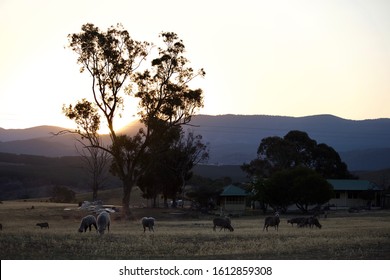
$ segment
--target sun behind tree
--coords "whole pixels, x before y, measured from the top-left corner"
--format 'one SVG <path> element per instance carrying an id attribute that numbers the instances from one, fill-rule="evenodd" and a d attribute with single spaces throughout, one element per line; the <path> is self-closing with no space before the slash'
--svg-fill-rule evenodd
<path id="1" fill-rule="evenodd" d="M 88 71 L 92 79 L 92 106 L 97 109 L 99 118 L 103 118 L 108 127 L 111 141 L 111 145 L 105 146 L 98 144 L 94 146 L 105 150 L 113 156 L 111 171 L 122 180 L 123 188 L 123 195 L 122 204 L 125 216 L 131 216 L 129 205 L 131 190 L 145 170 L 145 163 L 142 159 L 152 143 L 160 139 L 153 136 L 157 132 L 161 135 L 175 127 L 187 124 L 197 109 L 203 106 L 203 93 L 201 89 L 191 89 L 188 84 L 197 77 L 202 77 L 206 74 L 203 69 L 196 71 L 188 66 L 189 60 L 183 56 L 186 47 L 176 34 L 172 32 L 164 32 L 159 35 L 163 42 L 163 46 L 158 48 L 158 57 L 151 59 L 152 63 L 150 67 L 143 67 L 144 71 L 139 71 L 141 63 L 145 62 L 148 57 L 152 44 L 133 40 L 120 23 L 115 27 L 110 27 L 105 33 L 91 23 L 82 26 L 81 33 L 69 34 L 69 47 L 79 56 L 77 61 L 81 66 L 80 72 Z M 136 112 L 144 126 L 136 135 L 126 135 L 118 134 L 115 126 L 116 120 L 124 109 L 125 99 L 131 97 L 136 97 L 139 101 L 138 112 Z M 79 126 L 78 132 L 82 134 L 82 127 Z"/>

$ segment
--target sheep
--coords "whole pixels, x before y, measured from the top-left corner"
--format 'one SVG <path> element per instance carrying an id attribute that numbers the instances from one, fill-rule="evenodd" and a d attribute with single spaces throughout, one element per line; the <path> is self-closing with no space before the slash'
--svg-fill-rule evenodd
<path id="1" fill-rule="evenodd" d="M 97 231 L 102 235 L 106 229 L 106 227 L 109 233 L 110 221 L 110 214 L 104 211 L 100 213 L 97 218 Z"/>
<path id="2" fill-rule="evenodd" d="M 95 216 L 91 215 L 88 215 L 83 218 L 82 218 L 78 232 L 83 233 L 81 232 L 86 232 L 89 227 L 89 231 L 91 231 L 92 225 L 94 226 L 97 231 L 97 222 Z"/>
<path id="3" fill-rule="evenodd" d="M 295 218 L 294 218 L 287 220 L 287 223 L 291 223 L 293 227 L 294 223 L 296 223 L 298 225 L 305 222 L 306 220 L 306 218 L 304 217 L 297 217 Z"/>
<path id="4" fill-rule="evenodd" d="M 231 226 L 231 222 L 229 218 L 225 217 L 226 218 L 220 217 L 218 217 L 213 219 L 213 230 L 215 231 L 217 226 L 221 227 L 220 228 L 220 232 L 223 229 L 227 229 L 232 232 L 235 229 Z"/>
<path id="5" fill-rule="evenodd" d="M 309 225 L 308 220 L 308 218 L 303 218 L 297 225 L 299 228 L 306 227 Z"/>
<path id="6" fill-rule="evenodd" d="M 307 219 L 307 223 L 311 229 L 312 228 L 315 226 L 321 229 L 322 227 L 322 226 L 319 222 L 319 220 L 315 217 L 311 217 Z"/>
<path id="7" fill-rule="evenodd" d="M 315 226 L 319 228 L 322 228 L 322 226 L 319 222 L 317 218 L 313 216 L 313 217 L 306 218 L 301 222 L 298 225 L 298 227 L 308 227 L 313 228 Z"/>
<path id="8" fill-rule="evenodd" d="M 150 230 L 148 231 L 153 231 L 154 233 L 154 229 L 155 219 L 152 217 L 143 217 L 141 221 L 145 233 L 146 229 L 147 228 Z"/>
<path id="9" fill-rule="evenodd" d="M 278 232 L 278 227 L 280 222 L 279 213 L 277 212 L 274 213 L 276 214 L 272 217 L 267 217 L 266 216 L 264 225 L 263 230 L 263 232 L 265 228 L 267 232 L 268 231 L 268 227 L 271 226 L 275 227 L 275 228 Z"/>
<path id="10" fill-rule="evenodd" d="M 37 223 L 36 226 L 40 226 L 41 230 L 43 228 L 47 228 L 48 229 L 49 228 L 49 224 L 47 222 L 43 222 L 41 223 Z"/>

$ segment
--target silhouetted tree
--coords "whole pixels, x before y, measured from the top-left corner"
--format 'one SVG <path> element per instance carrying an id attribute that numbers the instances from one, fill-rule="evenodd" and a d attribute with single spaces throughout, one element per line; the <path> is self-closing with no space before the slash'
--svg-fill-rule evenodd
<path id="1" fill-rule="evenodd" d="M 181 193 L 187 182 L 193 175 L 192 170 L 194 166 L 202 162 L 204 163 L 208 160 L 209 156 L 209 152 L 208 145 L 202 142 L 202 135 L 195 135 L 192 131 L 186 134 L 182 132 L 179 139 L 173 143 L 172 148 L 168 151 L 168 155 L 166 158 L 166 166 L 172 171 L 170 171 L 177 179 L 177 185 L 171 189 L 171 193 L 173 200 L 176 200 L 176 194 Z"/>
<path id="2" fill-rule="evenodd" d="M 82 137 L 77 140 L 81 147 L 81 150 L 76 144 L 76 149 L 80 155 L 86 166 L 86 170 L 89 175 L 92 191 L 92 200 L 95 201 L 98 197 L 98 191 L 106 179 L 108 174 L 107 173 L 108 167 L 110 163 L 110 155 L 105 149 L 101 149 L 98 147 L 104 147 L 98 131 L 100 127 L 100 118 L 98 114 L 98 109 L 90 102 L 85 99 L 83 99 L 74 106 L 70 105 L 67 107 L 63 106 L 63 112 L 67 117 L 75 122 L 77 126 L 76 132 Z M 59 133 L 66 133 L 70 131 L 63 131 Z"/>
<path id="3" fill-rule="evenodd" d="M 341 158 L 335 150 L 325 144 L 319 144 L 308 136 L 307 133 L 299 131 L 291 131 L 282 138 L 275 136 L 262 139 L 257 152 L 257 158 L 253 160 L 248 164 L 242 165 L 242 169 L 250 176 L 255 176 L 267 178 L 274 173 L 285 169 L 289 169 L 301 166 L 307 167 L 316 171 L 324 177 L 328 179 L 340 179 L 353 178 L 354 176 L 350 174 L 345 163 L 341 161 Z"/>
<path id="4" fill-rule="evenodd" d="M 205 75 L 203 69 L 196 71 L 188 66 L 189 60 L 182 55 L 185 51 L 185 46 L 175 33 L 169 32 L 160 33 L 164 44 L 158 51 L 158 57 L 152 60 L 152 66 L 141 72 L 136 72 L 142 61 L 147 58 L 150 44 L 133 40 L 128 33 L 121 25 L 110 28 L 104 33 L 92 24 L 86 24 L 82 26 L 82 32 L 69 35 L 69 46 L 78 56 L 78 62 L 81 66 L 81 72 L 86 71 L 92 76 L 92 91 L 93 103 L 98 109 L 99 117 L 103 117 L 108 127 L 112 144 L 108 147 L 97 146 L 111 154 L 112 160 L 111 172 L 122 180 L 123 188 L 122 206 L 127 216 L 131 215 L 129 206 L 131 190 L 144 171 L 143 157 L 157 137 L 153 137 L 155 131 L 164 128 L 167 132 L 172 127 L 188 123 L 198 107 L 203 106 L 203 97 L 201 89 L 191 89 L 188 84 L 196 77 Z M 114 125 L 114 121 L 124 108 L 124 100 L 129 95 L 139 99 L 139 116 L 145 127 L 133 136 L 117 134 Z"/>
<path id="5" fill-rule="evenodd" d="M 332 194 L 329 185 L 325 179 L 342 179 L 355 178 L 347 169 L 347 165 L 343 162 L 337 152 L 331 147 L 325 144 L 319 144 L 308 136 L 305 132 L 295 130 L 288 133 L 282 138 L 277 136 L 270 137 L 262 139 L 257 152 L 257 157 L 248 164 L 244 164 L 240 167 L 251 177 L 256 199 L 261 202 L 263 210 L 266 210 L 267 206 L 278 207 L 285 211 L 290 204 L 296 204 L 298 208 L 303 211 L 307 211 L 309 205 L 324 203 L 330 199 Z"/>
<path id="6" fill-rule="evenodd" d="M 289 205 L 294 204 L 303 212 L 307 212 L 310 205 L 320 205 L 328 201 L 332 198 L 333 194 L 332 186 L 320 175 L 312 169 L 305 167 L 296 167 L 294 168 L 281 170 L 274 173 L 266 180 L 260 181 L 253 185 L 256 194 L 255 198 L 262 202 L 265 206 L 269 204 L 273 209 L 279 209 L 282 211 L 286 211 Z"/>
<path id="7" fill-rule="evenodd" d="M 211 205 L 215 206 L 219 198 L 220 193 L 222 192 L 224 187 L 232 182 L 230 178 L 227 177 L 218 179 L 214 179 L 206 178 L 196 175 L 190 179 L 189 184 L 186 188 L 184 195 L 185 197 L 193 202 L 194 207 L 199 209 L 204 208 L 210 208 Z"/>
<path id="8" fill-rule="evenodd" d="M 67 203 L 74 202 L 75 200 L 75 192 L 72 190 L 64 186 L 54 186 L 52 192 L 52 196 L 51 201 L 61 203 Z"/>
<path id="9" fill-rule="evenodd" d="M 148 156 L 147 162 L 151 165 L 141 177 L 138 184 L 146 195 L 155 200 L 156 196 L 161 193 L 163 195 L 165 206 L 169 197 L 175 201 L 177 197 L 182 191 L 187 181 L 192 175 L 191 169 L 200 162 L 205 162 L 208 158 L 208 149 L 207 145 L 203 143 L 201 135 L 195 135 L 191 132 L 187 134 L 180 130 L 180 133 L 166 134 L 172 137 L 168 142 L 160 138 L 160 142 L 156 143 L 157 147 L 151 148 L 146 156 Z M 164 145 L 167 145 L 165 150 L 161 151 Z"/>
<path id="10" fill-rule="evenodd" d="M 329 184 L 327 180 L 323 178 L 320 174 L 313 170 L 308 168 L 302 167 L 297 167 L 299 168 L 292 169 L 288 175 L 291 177 L 292 187 L 292 191 L 293 201 L 298 208 L 303 212 L 307 212 L 310 205 L 321 205 L 325 203 L 330 200 L 333 196 L 333 187 Z"/>
<path id="11" fill-rule="evenodd" d="M 331 147 L 327 145 L 322 143 L 317 145 L 314 149 L 313 154 L 313 158 L 315 159 L 313 168 L 320 174 L 325 178 L 330 179 L 353 179 L 357 177 L 353 175 L 348 171 L 347 166 L 341 159 L 338 153 Z"/>

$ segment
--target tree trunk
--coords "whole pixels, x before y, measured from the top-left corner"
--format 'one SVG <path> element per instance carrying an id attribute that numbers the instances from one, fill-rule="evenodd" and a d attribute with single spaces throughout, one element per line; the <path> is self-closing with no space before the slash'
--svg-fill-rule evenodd
<path id="1" fill-rule="evenodd" d="M 131 180 L 123 180 L 123 189 L 122 208 L 122 213 L 127 220 L 134 218 L 130 209 L 130 204 L 131 192 L 133 187 L 135 183 Z"/>
<path id="2" fill-rule="evenodd" d="M 153 200 L 152 206 L 153 208 L 157 208 L 157 195 L 154 195 Z"/>
<path id="3" fill-rule="evenodd" d="M 98 197 L 98 192 L 99 184 L 95 176 L 93 179 L 92 188 L 93 192 L 92 197 L 93 195 L 92 200 L 92 201 L 96 201 Z"/>

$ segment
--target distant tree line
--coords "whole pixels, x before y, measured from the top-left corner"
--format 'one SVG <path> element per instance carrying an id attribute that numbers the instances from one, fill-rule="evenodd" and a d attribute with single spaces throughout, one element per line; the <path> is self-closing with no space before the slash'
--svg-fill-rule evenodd
<path id="1" fill-rule="evenodd" d="M 4 200 L 9 199 L 23 199 L 39 197 L 51 197 L 53 186 L 65 186 L 70 189 L 80 192 L 90 191 L 88 183 L 88 178 L 84 172 L 85 164 L 81 157 L 77 156 L 57 157 L 58 158 L 30 155 L 21 155 L 6 153 L 0 153 L 0 199 Z M 119 187 L 120 183 L 115 177 L 109 176 L 102 187 L 106 188 Z"/>

